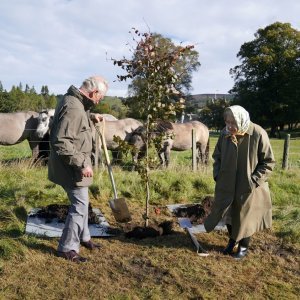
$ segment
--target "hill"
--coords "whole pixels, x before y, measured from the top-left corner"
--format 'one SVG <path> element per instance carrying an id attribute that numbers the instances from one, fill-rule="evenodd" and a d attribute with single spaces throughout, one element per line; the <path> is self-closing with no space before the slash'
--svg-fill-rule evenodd
<path id="1" fill-rule="evenodd" d="M 186 101 L 186 105 L 189 106 L 200 108 L 204 107 L 206 104 L 208 100 L 217 99 L 222 99 L 231 100 L 233 99 L 233 95 L 229 94 L 198 94 L 194 95 L 191 95 L 187 97 Z"/>

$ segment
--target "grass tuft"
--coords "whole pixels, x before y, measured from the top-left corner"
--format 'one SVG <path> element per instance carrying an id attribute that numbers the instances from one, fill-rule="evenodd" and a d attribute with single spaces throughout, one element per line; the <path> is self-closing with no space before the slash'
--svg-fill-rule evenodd
<path id="1" fill-rule="evenodd" d="M 5 238 L 0 240 L 0 261 L 3 260 L 7 260 L 11 259 L 15 257 L 19 257 L 24 255 L 25 251 L 24 252 L 24 248 L 17 240 Z"/>

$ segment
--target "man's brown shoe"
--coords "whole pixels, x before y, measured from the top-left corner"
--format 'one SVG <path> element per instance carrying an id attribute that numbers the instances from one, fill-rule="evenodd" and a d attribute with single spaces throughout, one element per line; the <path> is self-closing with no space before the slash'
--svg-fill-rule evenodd
<path id="1" fill-rule="evenodd" d="M 101 247 L 101 245 L 99 244 L 95 244 L 97 243 L 92 242 L 92 240 L 90 240 L 86 242 L 81 242 L 81 246 L 82 245 L 88 249 L 91 250 L 100 249 Z"/>
<path id="2" fill-rule="evenodd" d="M 57 254 L 58 256 L 70 261 L 78 263 L 85 262 L 87 261 L 87 258 L 85 258 L 79 255 L 76 251 L 72 250 L 71 251 L 65 252 L 58 251 Z"/>

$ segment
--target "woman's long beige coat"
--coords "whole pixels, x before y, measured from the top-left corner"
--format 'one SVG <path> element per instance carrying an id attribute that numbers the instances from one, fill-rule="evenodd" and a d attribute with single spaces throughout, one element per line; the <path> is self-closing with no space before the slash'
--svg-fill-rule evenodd
<path id="1" fill-rule="evenodd" d="M 225 129 L 223 130 L 218 140 L 213 156 L 214 161 L 213 174 L 216 182 L 215 191 L 215 200 L 213 205 L 211 214 L 207 217 L 204 224 L 207 232 L 211 232 L 228 211 L 231 218 L 232 232 L 232 238 L 237 241 L 250 236 L 257 231 L 272 227 L 272 209 L 270 193 L 267 179 L 274 167 L 275 162 L 273 153 L 268 136 L 265 130 L 258 125 L 250 123 L 249 129 L 242 139 L 238 146 L 231 141 L 230 137 L 226 137 Z"/>

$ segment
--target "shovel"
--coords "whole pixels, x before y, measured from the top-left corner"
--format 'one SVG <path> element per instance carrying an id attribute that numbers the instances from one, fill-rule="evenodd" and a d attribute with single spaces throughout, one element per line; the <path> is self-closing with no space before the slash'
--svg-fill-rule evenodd
<path id="1" fill-rule="evenodd" d="M 100 137 L 105 158 L 113 190 L 114 195 L 114 199 L 109 200 L 109 205 L 112 210 L 114 216 L 116 221 L 121 223 L 125 223 L 131 221 L 132 219 L 128 208 L 126 202 L 124 198 L 118 198 L 117 195 L 116 187 L 112 171 L 112 169 L 108 152 L 105 139 L 104 132 L 105 122 L 103 118 L 102 134 L 99 130 L 99 126 L 95 126 L 96 130 L 98 133 Z"/>
<path id="2" fill-rule="evenodd" d="M 185 229 L 185 230 L 189 235 L 192 241 L 196 248 L 197 254 L 200 256 L 207 256 L 209 255 L 207 251 L 202 247 L 195 236 L 192 232 L 191 230 L 192 226 L 191 222 L 189 218 L 178 218 L 178 222 L 181 228 Z"/>

